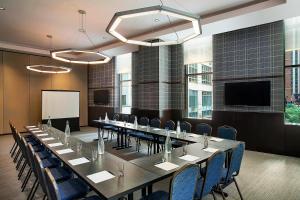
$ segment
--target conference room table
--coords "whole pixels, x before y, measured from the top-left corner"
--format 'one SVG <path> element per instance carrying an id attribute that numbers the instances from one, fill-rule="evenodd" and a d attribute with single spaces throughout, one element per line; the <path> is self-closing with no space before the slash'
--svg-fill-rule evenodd
<path id="1" fill-rule="evenodd" d="M 66 137 L 63 132 L 52 127 L 45 130 L 33 130 L 27 127 L 27 130 L 68 167 L 79 177 L 83 180 L 103 199 L 112 200 L 127 196 L 129 200 L 133 200 L 133 192 L 141 190 L 142 196 L 147 194 L 148 187 L 148 193 L 152 193 L 152 185 L 157 182 L 169 177 L 178 169 L 188 163 L 204 163 L 214 152 L 204 151 L 201 137 L 189 139 L 182 139 L 185 141 L 199 141 L 182 147 L 174 149 L 169 154 L 162 152 L 128 161 L 114 155 L 106 151 L 103 155 L 94 154 L 97 149 L 97 141 L 85 142 L 74 136 Z M 236 141 L 223 140 L 219 142 L 209 141 L 209 147 L 216 150 L 228 151 L 237 145 L 240 142 Z M 90 175 L 100 174 L 104 172 L 109 173 L 110 179 L 105 180 L 102 176 L 103 181 L 96 180 L 94 175 L 93 179 Z M 86 162 L 74 165 L 74 162 L 79 160 L 84 160 Z M 159 136 L 163 135 L 163 131 L 158 133 Z M 134 126 L 128 129 L 133 130 Z M 143 126 L 137 129 L 144 129 Z"/>

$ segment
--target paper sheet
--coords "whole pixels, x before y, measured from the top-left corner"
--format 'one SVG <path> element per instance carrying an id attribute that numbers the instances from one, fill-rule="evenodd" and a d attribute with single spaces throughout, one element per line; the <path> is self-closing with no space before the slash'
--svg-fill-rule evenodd
<path id="1" fill-rule="evenodd" d="M 196 160 L 200 158 L 199 157 L 191 155 L 186 155 L 179 157 L 180 159 L 191 162 Z"/>
<path id="2" fill-rule="evenodd" d="M 50 137 L 46 138 L 43 138 L 40 140 L 45 141 L 54 140 L 56 138 Z"/>
<path id="3" fill-rule="evenodd" d="M 210 141 L 220 142 L 224 140 L 225 139 L 220 138 L 212 137 L 211 136 Z"/>
<path id="4" fill-rule="evenodd" d="M 39 130 L 39 128 L 32 128 L 28 129 L 31 131 Z"/>
<path id="5" fill-rule="evenodd" d="M 48 136 L 48 134 L 46 133 L 42 133 L 44 134 L 37 134 L 38 137 Z M 41 132 L 42 132 L 42 131 L 41 130 Z"/>
<path id="6" fill-rule="evenodd" d="M 51 147 L 55 147 L 64 145 L 60 142 L 59 143 L 55 143 L 47 144 Z"/>
<path id="7" fill-rule="evenodd" d="M 168 171 L 178 168 L 179 166 L 175 164 L 168 162 L 162 162 L 164 163 L 157 164 L 154 166 L 164 170 Z"/>
<path id="8" fill-rule="evenodd" d="M 195 134 L 189 134 L 189 137 L 198 138 L 202 136 Z"/>
<path id="9" fill-rule="evenodd" d="M 26 128 L 30 129 L 31 128 L 35 128 L 37 127 L 33 125 L 31 126 L 26 126 Z"/>
<path id="10" fill-rule="evenodd" d="M 65 154 L 73 152 L 75 152 L 71 149 L 63 149 L 61 150 L 57 150 L 57 153 L 61 155 L 61 154 Z"/>
<path id="11" fill-rule="evenodd" d="M 100 171 L 102 172 L 95 173 L 87 176 L 87 178 L 88 178 L 95 183 L 98 183 L 103 182 L 110 179 L 114 178 L 115 176 L 110 173 L 107 171 Z"/>
<path id="12" fill-rule="evenodd" d="M 155 128 L 152 130 L 157 131 L 162 130 L 158 128 Z"/>
<path id="13" fill-rule="evenodd" d="M 74 166 L 86 163 L 90 162 L 87 158 L 83 157 L 79 158 L 70 160 L 68 160 L 69 163 Z"/>
<path id="14" fill-rule="evenodd" d="M 207 152 L 214 153 L 217 151 L 218 151 L 218 149 L 207 147 L 209 148 L 202 149 Z"/>

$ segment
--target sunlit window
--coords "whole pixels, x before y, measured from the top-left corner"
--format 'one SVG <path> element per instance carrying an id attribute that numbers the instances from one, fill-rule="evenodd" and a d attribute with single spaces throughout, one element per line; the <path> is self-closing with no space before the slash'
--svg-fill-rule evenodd
<path id="1" fill-rule="evenodd" d="M 184 44 L 184 60 L 186 73 L 187 89 L 187 113 L 187 117 L 194 118 L 204 118 L 211 119 L 212 115 L 212 103 L 213 99 L 212 92 L 213 87 L 212 78 L 213 73 L 212 52 L 212 37 L 206 37 L 204 38 L 199 38 L 189 41 Z"/>

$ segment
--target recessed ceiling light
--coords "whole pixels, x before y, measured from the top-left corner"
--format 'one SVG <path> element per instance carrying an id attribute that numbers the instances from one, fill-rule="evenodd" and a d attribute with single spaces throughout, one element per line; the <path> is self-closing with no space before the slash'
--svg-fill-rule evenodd
<path id="1" fill-rule="evenodd" d="M 153 21 L 158 22 L 161 20 L 157 18 Z"/>
<path id="2" fill-rule="evenodd" d="M 0 11 L 3 11 L 7 9 L 3 7 L 0 7 Z"/>

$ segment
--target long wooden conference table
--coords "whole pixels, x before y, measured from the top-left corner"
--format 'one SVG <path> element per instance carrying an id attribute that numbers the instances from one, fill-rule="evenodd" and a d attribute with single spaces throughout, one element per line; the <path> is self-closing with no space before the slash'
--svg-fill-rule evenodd
<path id="1" fill-rule="evenodd" d="M 152 192 L 152 185 L 157 182 L 169 177 L 178 169 L 188 163 L 203 163 L 217 150 L 228 152 L 241 142 L 210 137 L 209 141 L 209 148 L 203 150 L 203 136 L 191 133 L 187 133 L 186 135 L 171 133 L 170 137 L 177 140 L 185 141 L 190 144 L 183 147 L 174 149 L 168 154 L 162 152 L 132 160 L 127 161 L 108 152 L 101 155 L 94 155 L 97 148 L 97 142 L 85 142 L 71 135 L 66 141 L 63 132 L 52 127 L 43 131 L 36 128 L 26 127 L 29 132 L 33 135 L 48 149 L 67 166 L 72 169 L 75 174 L 83 180 L 101 197 L 109 200 L 116 199 L 127 196 L 129 200 L 133 200 L 133 192 L 141 190 L 143 196 Z M 138 131 L 153 135 L 155 138 L 166 137 L 165 130 L 141 126 L 135 127 L 131 124 L 117 121 L 103 121 L 95 120 L 94 122 L 98 124 L 99 131 L 98 135 L 102 130 L 102 126 L 107 125 L 116 127 L 121 131 L 118 135 L 118 145 L 125 147 L 125 143 L 128 130 L 134 131 Z"/>

